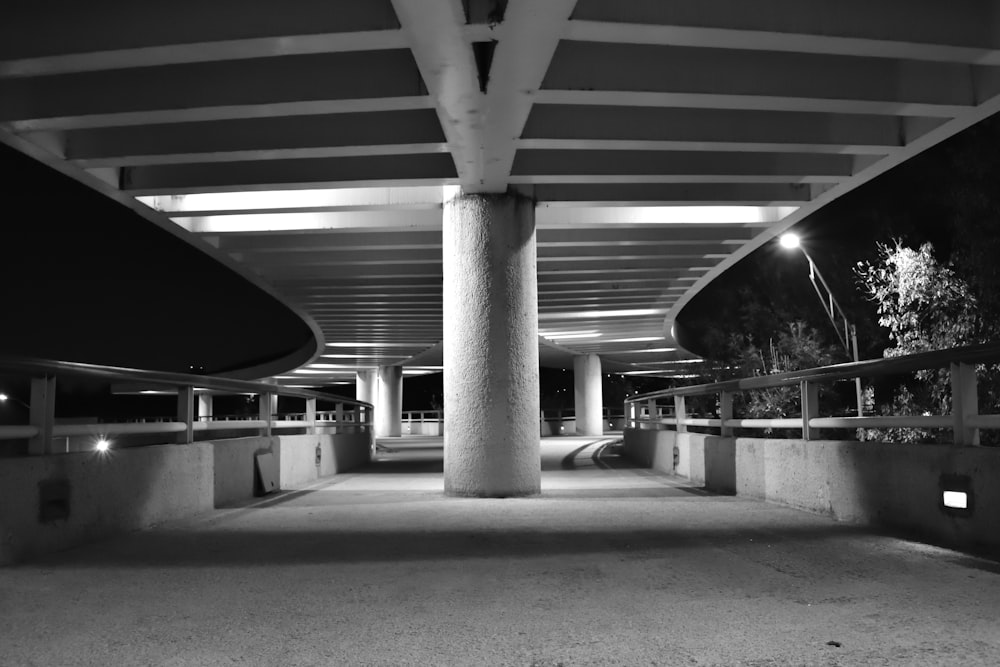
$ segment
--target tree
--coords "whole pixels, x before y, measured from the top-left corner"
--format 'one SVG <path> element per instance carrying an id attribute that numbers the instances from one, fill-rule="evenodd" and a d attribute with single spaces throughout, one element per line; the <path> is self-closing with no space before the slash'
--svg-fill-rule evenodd
<path id="1" fill-rule="evenodd" d="M 968 345 L 978 342 L 980 329 L 977 301 L 969 286 L 950 266 L 941 264 L 935 257 L 932 244 L 925 243 L 915 250 L 896 241 L 893 247 L 880 243 L 878 263 L 859 262 L 857 272 L 860 282 L 871 300 L 876 303 L 879 324 L 887 329 L 892 346 L 884 350 L 885 358 Z M 890 399 L 879 406 L 884 414 L 911 415 L 928 413 L 947 414 L 951 412 L 950 376 L 947 369 L 930 369 L 914 373 L 915 382 L 907 382 L 895 388 Z M 931 438 L 931 432 L 911 429 L 866 429 L 864 439 L 909 442 Z"/>

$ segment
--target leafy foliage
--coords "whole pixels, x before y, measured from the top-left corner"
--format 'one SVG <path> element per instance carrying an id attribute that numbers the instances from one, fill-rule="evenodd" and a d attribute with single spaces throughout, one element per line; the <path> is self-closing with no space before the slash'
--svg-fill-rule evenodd
<path id="1" fill-rule="evenodd" d="M 935 258 L 932 245 L 926 242 L 917 249 L 908 248 L 898 241 L 892 246 L 879 244 L 880 261 L 876 263 L 860 262 L 857 268 L 857 274 L 870 299 L 876 302 L 880 325 L 887 328 L 892 346 L 885 349 L 884 356 L 890 357 L 979 343 L 980 329 L 978 303 L 967 282 L 958 276 L 952 267 L 942 264 Z M 919 371 L 912 376 L 916 381 L 905 382 L 895 389 L 890 401 L 880 406 L 880 413 L 897 415 L 949 414 L 952 402 L 949 369 Z M 915 442 L 936 439 L 935 433 L 922 429 L 863 429 L 864 439 L 898 442 Z"/>

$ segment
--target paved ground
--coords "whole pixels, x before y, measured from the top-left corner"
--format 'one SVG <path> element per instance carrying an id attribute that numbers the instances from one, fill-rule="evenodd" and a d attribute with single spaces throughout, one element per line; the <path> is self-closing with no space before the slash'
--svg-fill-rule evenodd
<path id="1" fill-rule="evenodd" d="M 76 550 L 37 563 L 0 570 L 0 665 L 694 665 L 717 664 L 772 665 L 1000 665 L 1000 564 L 873 534 L 810 514 L 733 497 L 707 495 L 677 479 L 612 464 L 609 470 L 593 461 L 593 440 L 562 438 L 543 441 L 543 494 L 539 498 L 490 500 L 443 497 L 439 439 L 393 442 L 370 469 L 258 504 Z"/>

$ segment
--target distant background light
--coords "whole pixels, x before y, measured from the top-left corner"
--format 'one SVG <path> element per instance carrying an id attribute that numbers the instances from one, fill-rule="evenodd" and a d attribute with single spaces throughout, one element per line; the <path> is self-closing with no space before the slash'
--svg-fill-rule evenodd
<path id="1" fill-rule="evenodd" d="M 787 233 L 780 236 L 779 242 L 782 247 L 790 249 L 798 248 L 800 245 L 800 240 L 797 234 L 791 233 Z"/>
<path id="2" fill-rule="evenodd" d="M 95 443 L 95 447 L 96 451 L 101 452 L 107 452 L 110 447 L 110 443 L 107 439 L 101 438 Z"/>

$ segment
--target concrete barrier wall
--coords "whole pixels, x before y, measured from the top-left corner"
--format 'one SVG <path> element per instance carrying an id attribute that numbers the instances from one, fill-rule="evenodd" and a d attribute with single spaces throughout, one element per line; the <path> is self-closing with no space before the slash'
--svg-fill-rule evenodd
<path id="1" fill-rule="evenodd" d="M 185 518 L 254 496 L 254 454 L 269 451 L 276 457 L 281 488 L 290 488 L 361 465 L 370 459 L 372 437 L 367 432 L 335 435 L 254 437 L 214 442 L 127 448 L 102 455 L 92 452 L 49 456 L 0 459 L 0 566 L 163 522 Z M 63 517 L 43 521 L 43 503 L 47 512 L 68 513 Z M 320 444 L 323 459 L 318 472 L 315 463 L 315 445 Z"/>
<path id="2" fill-rule="evenodd" d="M 283 487 L 299 486 L 315 482 L 320 478 L 344 472 L 367 463 L 371 457 L 371 436 L 367 433 L 352 433 L 354 434 L 282 436 L 280 443 L 280 457 L 279 462 L 281 483 Z M 319 451 L 319 462 L 317 466 L 317 447 Z"/>
<path id="3" fill-rule="evenodd" d="M 7 459 L 0 461 L 0 564 L 13 562 L 161 522 L 186 517 L 211 509 L 214 503 L 212 448 L 207 442 L 184 446 L 164 445 L 114 451 L 107 456 L 91 452 L 56 456 Z M 62 484 L 68 492 L 64 506 L 68 513 L 65 518 L 42 522 L 40 514 L 41 497 L 47 488 Z M 50 510 L 60 503 L 53 499 L 50 503 Z"/>
<path id="4" fill-rule="evenodd" d="M 1000 547 L 1000 448 L 837 441 L 818 441 L 729 438 L 689 433 L 628 429 L 624 433 L 624 454 L 638 465 L 676 473 L 717 492 L 756 498 L 833 516 L 839 520 L 874 525 L 901 531 L 927 541 L 965 549 Z M 942 508 L 942 475 L 964 477 L 972 493 L 973 510 L 964 516 Z"/>

